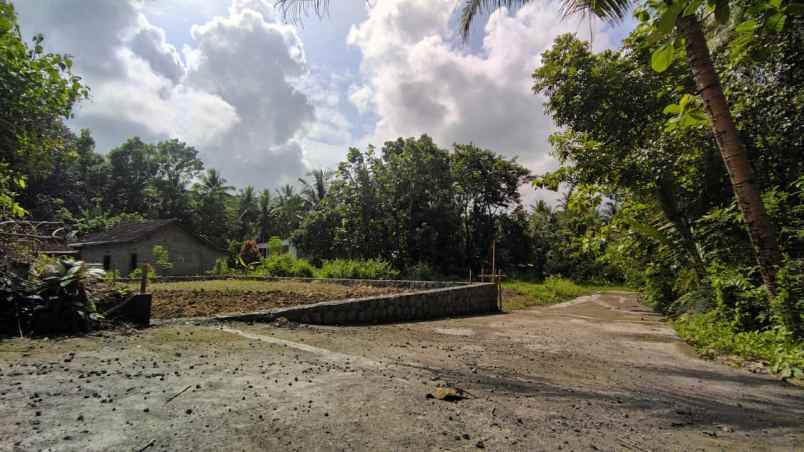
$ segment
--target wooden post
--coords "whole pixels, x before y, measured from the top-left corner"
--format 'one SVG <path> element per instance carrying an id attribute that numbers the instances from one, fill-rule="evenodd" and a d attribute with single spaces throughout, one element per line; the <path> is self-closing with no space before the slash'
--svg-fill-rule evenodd
<path id="1" fill-rule="evenodd" d="M 145 294 L 143 293 L 147 293 L 148 278 L 148 274 L 150 270 L 150 265 L 146 263 L 142 265 L 141 270 L 142 271 L 140 287 L 140 293 Z"/>

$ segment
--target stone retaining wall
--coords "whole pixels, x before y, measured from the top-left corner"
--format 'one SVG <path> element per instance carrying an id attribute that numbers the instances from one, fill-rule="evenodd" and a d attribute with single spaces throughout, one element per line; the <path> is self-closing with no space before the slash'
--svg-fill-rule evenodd
<path id="1" fill-rule="evenodd" d="M 294 322 L 325 325 L 345 325 L 368 324 L 423 320 L 468 315 L 487 314 L 499 312 L 497 286 L 492 283 L 464 283 L 453 287 L 439 288 L 407 293 L 355 299 L 351 299 L 274 309 L 269 311 L 236 315 L 218 316 L 215 320 L 232 321 L 251 321 L 268 322 L 282 317 Z"/>

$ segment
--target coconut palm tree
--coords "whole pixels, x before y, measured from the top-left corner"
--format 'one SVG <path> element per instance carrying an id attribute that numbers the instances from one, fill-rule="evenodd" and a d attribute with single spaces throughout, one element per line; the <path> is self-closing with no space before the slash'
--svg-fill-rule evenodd
<path id="1" fill-rule="evenodd" d="M 710 54 L 699 16 L 694 13 L 688 15 L 678 14 L 675 20 L 675 30 L 686 39 L 686 58 L 702 101 L 724 163 L 728 172 L 736 199 L 747 227 L 756 258 L 767 289 L 773 297 L 776 292 L 776 270 L 782 259 L 774 229 L 761 198 L 746 150 L 739 136 Z M 562 0 L 562 9 L 565 16 L 572 15 L 595 16 L 611 22 L 620 22 L 637 0 Z M 472 24 L 481 15 L 503 7 L 514 9 L 527 5 L 531 0 L 465 0 L 461 10 L 460 31 L 464 38 L 468 38 Z M 278 0 L 277 4 L 285 16 L 297 20 L 311 11 L 320 16 L 327 12 L 329 0 Z"/>
<path id="2" fill-rule="evenodd" d="M 270 191 L 265 189 L 260 193 L 259 200 L 259 239 L 262 241 L 267 242 L 271 233 L 271 230 L 273 226 L 274 210 L 275 209 Z"/>
<path id="3" fill-rule="evenodd" d="M 299 181 L 302 185 L 301 193 L 305 200 L 307 206 L 311 208 L 317 206 L 325 197 L 329 187 L 329 181 L 333 175 L 332 171 L 325 169 L 311 170 L 306 175 L 312 178 L 312 182 L 304 178 L 299 178 Z"/>
<path id="4" fill-rule="evenodd" d="M 781 260 L 781 255 L 773 226 L 770 221 L 754 179 L 754 174 L 745 148 L 739 136 L 712 60 L 698 14 L 679 14 L 675 24 L 676 29 L 686 40 L 686 58 L 694 79 L 698 94 L 702 100 L 723 160 L 729 174 L 736 199 L 745 220 L 758 264 L 768 291 L 774 296 L 776 291 L 776 270 Z M 632 0 L 563 0 L 564 15 L 591 15 L 613 22 L 621 21 L 627 12 L 636 2 Z M 460 30 L 465 40 L 469 35 L 471 25 L 480 14 L 502 7 L 520 7 L 531 0 L 466 0 L 462 9 Z"/>
<path id="5" fill-rule="evenodd" d="M 234 187 L 226 185 L 227 181 L 221 175 L 219 171 L 211 167 L 201 178 L 200 183 L 196 184 L 197 191 L 205 196 L 215 196 L 222 197 L 228 194 Z"/>

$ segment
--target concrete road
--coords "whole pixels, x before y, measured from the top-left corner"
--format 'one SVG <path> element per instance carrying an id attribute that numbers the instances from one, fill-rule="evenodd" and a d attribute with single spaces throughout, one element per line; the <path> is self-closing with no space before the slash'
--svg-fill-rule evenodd
<path id="1" fill-rule="evenodd" d="M 0 342 L 0 450 L 218 450 L 581 450 L 804 450 L 804 390 L 769 377 L 699 359 L 658 316 L 638 304 L 634 293 L 586 296 L 567 303 L 498 315 L 384 326 L 336 328 L 233 324 L 215 326 L 173 325 L 136 332 L 112 332 L 93 337 L 52 340 L 7 340 Z M 467 399 L 449 402 L 427 397 L 440 385 L 464 388 Z"/>

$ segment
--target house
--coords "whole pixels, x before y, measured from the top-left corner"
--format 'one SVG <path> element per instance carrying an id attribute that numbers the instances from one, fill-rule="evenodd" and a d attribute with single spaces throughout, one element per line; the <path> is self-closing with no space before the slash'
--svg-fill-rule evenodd
<path id="1" fill-rule="evenodd" d="M 170 262 L 174 265 L 170 269 L 158 270 L 158 274 L 166 276 L 202 274 L 213 268 L 217 259 L 227 257 L 227 252 L 217 248 L 186 230 L 174 219 L 144 221 L 140 223 L 121 223 L 106 231 L 87 235 L 75 243 L 70 243 L 71 247 L 78 250 L 82 260 L 92 263 L 100 263 L 106 271 L 118 271 L 121 276 L 126 276 L 132 271 L 145 263 L 154 264 L 153 247 L 158 245 L 167 250 Z"/>
<path id="2" fill-rule="evenodd" d="M 290 239 L 287 239 L 282 240 L 282 245 L 280 253 L 285 254 L 290 254 L 292 257 L 297 258 L 299 257 L 299 253 L 297 248 Z M 267 258 L 269 254 L 267 242 L 260 242 L 256 244 L 260 254 L 263 258 Z"/>

